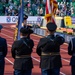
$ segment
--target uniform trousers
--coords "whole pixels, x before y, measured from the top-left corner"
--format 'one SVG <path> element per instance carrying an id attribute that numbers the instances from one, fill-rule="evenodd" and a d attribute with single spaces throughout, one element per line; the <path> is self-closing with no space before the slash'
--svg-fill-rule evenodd
<path id="1" fill-rule="evenodd" d="M 75 75 L 75 65 L 72 65 L 71 68 L 72 75 Z"/>
<path id="2" fill-rule="evenodd" d="M 15 70 L 14 73 L 14 75 L 31 75 L 32 74 L 32 70 Z"/>
<path id="3" fill-rule="evenodd" d="M 0 75 L 4 75 L 4 73 L 5 61 L 3 55 L 0 55 Z"/>
<path id="4" fill-rule="evenodd" d="M 60 68 L 55 68 L 53 69 L 42 69 L 42 75 L 60 75 Z"/>

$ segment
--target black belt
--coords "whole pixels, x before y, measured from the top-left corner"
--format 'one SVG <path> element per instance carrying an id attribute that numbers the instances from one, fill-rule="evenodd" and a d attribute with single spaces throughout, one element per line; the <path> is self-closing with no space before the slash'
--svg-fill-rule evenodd
<path id="1" fill-rule="evenodd" d="M 30 58 L 32 56 L 30 55 L 23 55 L 19 56 L 14 57 L 16 58 Z"/>
<path id="2" fill-rule="evenodd" d="M 42 52 L 41 55 L 60 55 L 60 53 L 59 52 L 55 52 L 47 53 Z"/>

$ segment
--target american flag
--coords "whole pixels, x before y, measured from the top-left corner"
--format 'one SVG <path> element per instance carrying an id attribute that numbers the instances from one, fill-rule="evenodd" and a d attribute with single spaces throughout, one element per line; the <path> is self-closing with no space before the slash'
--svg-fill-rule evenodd
<path id="1" fill-rule="evenodd" d="M 45 17 L 48 23 L 49 22 L 54 22 L 55 24 L 55 13 L 58 7 L 57 0 L 46 0 L 46 13 Z"/>

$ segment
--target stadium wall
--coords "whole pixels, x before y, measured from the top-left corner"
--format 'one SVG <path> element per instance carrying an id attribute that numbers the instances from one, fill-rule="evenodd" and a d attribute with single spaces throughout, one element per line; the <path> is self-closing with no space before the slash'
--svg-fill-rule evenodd
<path id="1" fill-rule="evenodd" d="M 16 24 L 18 20 L 18 16 L 0 16 L 0 24 L 6 25 L 10 24 L 8 25 L 13 25 L 11 24 L 15 25 Z M 33 21 L 34 23 L 37 22 L 42 22 L 40 21 L 44 22 L 42 24 L 42 26 L 44 26 L 46 25 L 46 21 L 44 21 L 45 19 L 42 17 L 38 16 L 32 17 L 34 16 L 29 16 L 28 21 L 31 21 L 29 22 Z M 46 36 L 46 30 L 40 28 L 36 28 L 34 31 L 34 33 L 35 33 L 42 36 Z M 71 38 L 75 37 L 72 35 L 70 35 L 62 33 L 55 33 L 58 34 L 64 37 L 65 38 L 65 42 L 69 42 Z M 56 18 L 56 23 L 58 27 L 60 27 L 64 25 L 63 22 L 62 24 L 63 18 L 61 17 L 56 17 L 55 20 Z M 43 19 L 43 21 L 42 20 Z"/>
<path id="2" fill-rule="evenodd" d="M 17 23 L 18 19 L 18 16 L 0 16 L 0 23 L 4 23 L 2 24 L 6 23 L 10 24 L 13 23 L 13 24 Z M 30 17 L 26 20 L 31 21 L 37 22 L 42 21 L 42 17 L 38 16 L 33 16 L 35 17 L 32 16 L 28 16 Z"/>

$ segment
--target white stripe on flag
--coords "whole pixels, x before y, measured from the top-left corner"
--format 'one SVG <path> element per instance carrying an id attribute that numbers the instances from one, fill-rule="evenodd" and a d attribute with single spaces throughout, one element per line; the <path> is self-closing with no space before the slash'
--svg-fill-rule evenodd
<path id="1" fill-rule="evenodd" d="M 50 0 L 47 0 L 47 3 L 49 14 L 51 14 L 51 9 L 50 4 Z"/>

